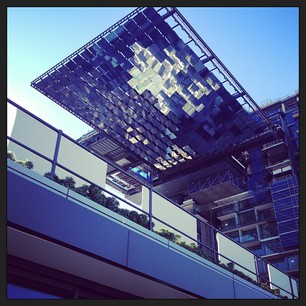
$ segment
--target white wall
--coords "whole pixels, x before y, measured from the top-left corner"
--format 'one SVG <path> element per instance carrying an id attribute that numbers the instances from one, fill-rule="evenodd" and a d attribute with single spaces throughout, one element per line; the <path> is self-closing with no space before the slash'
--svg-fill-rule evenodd
<path id="1" fill-rule="evenodd" d="M 50 158 L 53 158 L 57 136 L 57 133 L 18 109 L 11 105 L 9 106 L 8 113 L 8 126 L 9 128 L 7 132 L 9 136 L 23 143 L 33 149 Z M 8 141 L 7 150 L 15 153 L 17 159 L 23 161 L 27 159 L 33 162 L 34 166 L 33 171 L 43 174 L 51 171 L 51 163 L 44 160 L 37 155 L 29 151 L 24 149 L 12 141 Z"/>
<path id="2" fill-rule="evenodd" d="M 165 199 L 154 192 L 152 192 L 152 212 L 154 216 L 171 225 L 186 234 L 195 239 L 197 239 L 197 225 L 196 218 L 188 214 L 181 209 L 177 207 L 173 204 Z M 153 219 L 155 225 L 153 230 L 165 229 L 170 231 L 176 234 L 182 236 L 180 241 L 184 241 L 187 243 L 197 243 L 191 239 L 187 238 L 182 234 L 165 225 L 157 220 Z M 142 186 L 142 209 L 147 212 L 149 212 L 149 188 Z"/>
<path id="3" fill-rule="evenodd" d="M 22 111 L 9 104 L 7 116 L 8 116 L 8 135 L 49 158 L 53 159 L 55 151 L 58 133 Z M 59 148 L 58 158 L 58 162 L 69 169 L 83 176 L 101 187 L 105 188 L 106 173 L 107 165 L 106 163 L 63 136 L 61 136 L 61 140 Z M 33 153 L 17 145 L 12 141 L 8 141 L 7 146 L 7 150 L 13 152 L 18 160 L 29 160 L 33 162 L 34 166 L 33 171 L 43 175 L 47 172 L 51 172 L 52 164 Z M 83 184 L 85 182 L 79 180 L 68 172 L 64 171 L 57 167 L 55 173 L 61 178 L 68 176 L 73 177 L 77 183 L 76 186 Z"/>
<path id="4" fill-rule="evenodd" d="M 88 179 L 99 186 L 105 188 L 107 164 L 102 160 L 85 150 L 77 144 L 74 143 L 67 138 L 62 136 L 61 139 L 57 161 L 61 164 L 69 169 L 71 169 L 75 172 Z M 61 170 L 59 169 L 55 171 L 60 177 Z M 78 184 L 78 179 L 74 177 L 75 180 Z"/>
<path id="5" fill-rule="evenodd" d="M 267 267 L 270 281 L 276 285 L 271 285 L 272 289 L 280 287 L 291 293 L 291 291 L 290 280 L 288 276 L 271 265 L 268 264 Z M 298 296 L 298 292 L 297 285 L 296 281 L 293 281 L 293 291 L 296 296 Z M 289 296 L 287 297 L 292 298 L 291 294 L 289 294 L 283 290 L 280 289 L 280 294 L 284 296 Z"/>
<path id="6" fill-rule="evenodd" d="M 17 110 L 14 106 L 8 103 L 7 104 L 7 135 L 10 136 L 12 135 L 12 132 L 14 124 L 16 118 Z M 10 140 L 7 140 L 7 146 L 9 146 Z"/>
<path id="7" fill-rule="evenodd" d="M 217 232 L 216 237 L 218 248 L 218 252 L 240 264 L 248 269 L 253 272 L 256 273 L 256 269 L 254 259 L 254 255 L 250 252 L 241 247 L 234 242 L 228 238 L 224 236 Z M 246 275 L 250 277 L 254 280 L 257 280 L 256 274 L 252 273 L 244 269 L 237 265 L 235 265 L 234 268 L 242 272 Z M 230 261 L 219 255 L 219 259 L 221 263 L 227 264 Z"/>

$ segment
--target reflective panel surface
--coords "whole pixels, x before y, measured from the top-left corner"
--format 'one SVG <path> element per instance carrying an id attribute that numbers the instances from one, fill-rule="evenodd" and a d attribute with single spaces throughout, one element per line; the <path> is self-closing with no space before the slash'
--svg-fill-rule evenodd
<path id="1" fill-rule="evenodd" d="M 263 130 L 264 124 L 242 106 L 226 89 L 218 78 L 206 67 L 205 62 L 178 34 L 167 22 L 168 14 L 162 14 L 152 7 L 137 9 L 114 28 L 106 31 L 70 56 L 33 81 L 31 85 L 42 93 L 80 118 L 97 130 L 103 132 L 129 150 L 139 156 L 157 169 L 165 170 L 188 160 L 218 152 L 255 135 Z"/>

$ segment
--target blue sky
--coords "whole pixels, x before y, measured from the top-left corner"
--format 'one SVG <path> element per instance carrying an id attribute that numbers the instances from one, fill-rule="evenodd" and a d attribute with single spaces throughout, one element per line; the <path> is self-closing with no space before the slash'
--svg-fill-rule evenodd
<path id="1" fill-rule="evenodd" d="M 299 9 L 294 7 L 178 7 L 179 10 L 246 90 L 259 105 L 267 99 L 276 99 L 290 94 L 299 88 Z M 95 8 L 77 7 L 42 8 L 28 7 L 7 7 L 8 53 L 7 64 L 8 72 L 7 97 L 19 104 L 72 137 L 77 138 L 91 129 L 88 126 L 30 86 L 32 81 L 132 11 L 134 7 L 99 7 Z"/>

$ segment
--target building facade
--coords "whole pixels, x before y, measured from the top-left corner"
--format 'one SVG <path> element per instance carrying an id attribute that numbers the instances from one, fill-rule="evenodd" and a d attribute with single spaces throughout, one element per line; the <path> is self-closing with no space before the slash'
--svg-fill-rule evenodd
<path id="1" fill-rule="evenodd" d="M 171 198 L 195 213 L 203 216 L 226 235 L 294 277 L 299 279 L 299 95 L 297 91 L 297 93 L 270 103 L 262 108 L 273 123 L 280 126 L 283 131 L 282 136 L 270 142 L 257 146 L 251 145 L 243 150 L 240 155 L 235 158 L 246 171 L 237 176 L 232 172 L 225 172 L 223 166 L 219 167 L 212 175 L 201 177 L 196 181 L 189 184 L 187 189 L 176 192 Z M 263 275 L 269 271 L 262 271 Z M 229 185 L 232 188 L 224 188 Z"/>
<path id="2" fill-rule="evenodd" d="M 173 7 L 141 8 L 135 10 L 33 81 L 31 86 L 91 126 L 93 131 L 81 137 L 78 142 L 96 155 L 109 161 L 105 170 L 105 183 L 121 193 L 127 200 L 150 213 L 151 187 L 158 195 L 152 200 L 160 203 L 155 212 L 155 227 L 161 218 L 183 228 L 186 224 L 181 224 L 169 203 L 169 199 L 197 217 L 184 232 L 191 230 L 192 235 L 186 235 L 185 239 L 197 239 L 207 256 L 215 245 L 231 245 L 226 239 L 230 238 L 255 254 L 274 264 L 280 269 L 298 278 L 299 229 L 298 188 L 299 163 L 298 118 L 298 94 L 261 108 L 251 97 L 177 9 Z M 259 260 L 257 269 L 264 280 L 272 273 L 264 262 Z M 234 257 L 236 249 L 234 245 L 223 249 L 228 257 Z M 225 236 L 211 233 L 211 225 L 220 230 Z M 150 186 L 149 190 L 140 183 L 139 178 Z"/>

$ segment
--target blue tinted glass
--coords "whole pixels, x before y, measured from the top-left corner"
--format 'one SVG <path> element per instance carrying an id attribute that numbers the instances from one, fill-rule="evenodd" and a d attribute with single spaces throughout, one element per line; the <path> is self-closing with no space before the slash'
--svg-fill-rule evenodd
<path id="1" fill-rule="evenodd" d="M 78 55 L 74 57 L 73 60 L 77 65 L 81 65 L 86 61 L 79 55 Z"/>
<path id="2" fill-rule="evenodd" d="M 167 55 L 162 50 L 158 52 L 155 54 L 155 56 L 159 62 L 163 62 L 167 57 Z"/>
<path id="3" fill-rule="evenodd" d="M 91 59 L 93 56 L 93 55 L 89 50 L 85 49 L 85 50 L 81 52 L 81 56 L 87 60 Z"/>
<path id="4" fill-rule="evenodd" d="M 123 26 L 131 33 L 134 33 L 138 28 L 137 24 L 131 19 L 130 20 L 126 22 Z"/>
<path id="5" fill-rule="evenodd" d="M 122 39 L 118 39 L 115 44 L 115 48 L 120 51 L 121 51 L 127 48 L 125 43 Z"/>
<path id="6" fill-rule="evenodd" d="M 118 37 L 115 35 L 116 34 L 112 32 L 110 33 L 106 36 L 107 41 L 111 43 Z"/>
<path id="7" fill-rule="evenodd" d="M 98 59 L 94 59 L 89 62 L 91 63 L 94 68 L 95 66 L 95 68 L 99 66 L 100 62 Z"/>
<path id="8" fill-rule="evenodd" d="M 78 67 L 75 69 L 75 71 L 76 75 L 80 77 L 84 75 L 86 73 L 82 68 Z"/>
<path id="9" fill-rule="evenodd" d="M 165 21 L 163 19 L 159 14 L 155 14 L 151 19 L 151 22 L 155 25 Z"/>
<path id="10" fill-rule="evenodd" d="M 169 43 L 164 37 L 160 35 L 155 41 L 157 42 L 161 49 L 164 49 L 168 47 L 169 45 Z"/>
<path id="11" fill-rule="evenodd" d="M 151 30 L 153 31 L 150 31 L 149 35 L 150 37 L 153 41 L 157 40 L 160 36 L 161 35 L 159 31 L 155 29 Z"/>
<path id="12" fill-rule="evenodd" d="M 101 52 L 101 50 L 98 45 L 94 44 L 90 47 L 89 46 L 89 50 L 90 50 L 92 54 L 97 55 Z"/>
<path id="13" fill-rule="evenodd" d="M 163 21 L 163 22 L 158 23 L 160 24 L 156 24 L 156 26 L 161 32 L 162 33 L 164 34 L 162 35 L 166 35 L 172 33 L 173 31 L 167 23 Z"/>
<path id="14" fill-rule="evenodd" d="M 166 34 L 166 36 L 170 43 L 174 46 L 176 46 L 181 40 L 177 34 L 173 31 L 168 34 Z"/>
<path id="15" fill-rule="evenodd" d="M 124 48 L 126 49 L 122 50 L 122 53 L 125 57 L 126 58 L 128 59 L 132 57 L 133 55 L 134 57 L 134 52 L 129 48 Z M 131 63 L 130 65 L 132 67 L 128 68 L 131 69 L 133 67 Z"/>
<path id="16" fill-rule="evenodd" d="M 77 68 L 77 66 L 74 62 L 70 60 L 70 61 L 65 64 L 65 65 L 68 69 L 73 71 L 73 70 Z"/>
<path id="17" fill-rule="evenodd" d="M 102 50 L 105 50 L 109 45 L 109 44 L 106 40 L 105 38 L 101 38 L 101 39 L 97 41 L 97 43 Z"/>
<path id="18" fill-rule="evenodd" d="M 122 35 L 125 31 L 124 27 L 123 26 L 119 26 L 118 28 L 113 31 L 117 34 L 116 35 L 120 37 L 120 35 Z"/>
<path id="19" fill-rule="evenodd" d="M 147 8 L 143 11 L 143 13 L 148 19 L 150 19 L 157 14 L 154 8 L 150 7 L 149 7 Z"/>
<path id="20" fill-rule="evenodd" d="M 139 26 L 143 25 L 147 20 L 143 14 L 141 13 L 140 13 L 136 15 L 133 19 Z"/>

